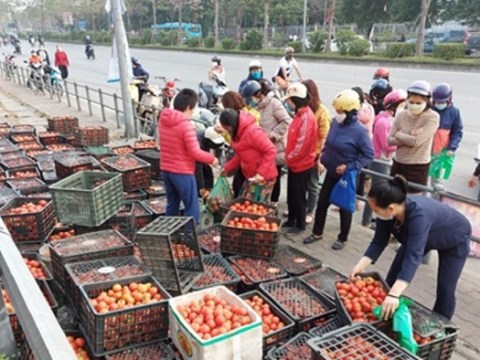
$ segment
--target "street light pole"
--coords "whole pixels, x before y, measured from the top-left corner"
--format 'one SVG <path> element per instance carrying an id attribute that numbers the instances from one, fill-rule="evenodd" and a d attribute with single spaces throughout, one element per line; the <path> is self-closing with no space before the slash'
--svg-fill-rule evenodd
<path id="1" fill-rule="evenodd" d="M 302 38 L 302 52 L 305 53 L 306 51 L 306 35 L 307 17 L 307 8 L 308 0 L 304 0 L 303 17 L 303 28 L 302 33 L 303 31 Z"/>

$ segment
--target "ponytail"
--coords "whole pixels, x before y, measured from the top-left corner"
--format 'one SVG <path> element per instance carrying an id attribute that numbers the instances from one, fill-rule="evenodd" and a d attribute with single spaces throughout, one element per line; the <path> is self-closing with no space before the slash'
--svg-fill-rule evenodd
<path id="1" fill-rule="evenodd" d="M 403 204 L 406 199 L 408 184 L 407 180 L 401 175 L 395 175 L 392 180 L 387 180 L 380 182 L 371 188 L 368 194 L 368 197 L 374 199 L 377 206 L 383 209 L 387 208 L 390 204 Z"/>

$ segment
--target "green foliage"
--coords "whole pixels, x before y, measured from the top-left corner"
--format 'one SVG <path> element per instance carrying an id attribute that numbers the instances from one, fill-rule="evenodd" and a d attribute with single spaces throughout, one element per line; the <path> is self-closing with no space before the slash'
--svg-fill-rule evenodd
<path id="1" fill-rule="evenodd" d="M 389 58 L 398 58 L 414 56 L 415 54 L 415 43 L 388 43 L 384 55 Z"/>
<path id="2" fill-rule="evenodd" d="M 455 59 L 464 57 L 468 47 L 467 45 L 459 43 L 445 43 L 441 44 L 434 44 L 433 55 L 436 57 L 447 61 Z"/>
<path id="3" fill-rule="evenodd" d="M 288 46 L 293 48 L 296 53 L 298 53 L 302 52 L 302 42 L 300 41 L 289 41 L 288 44 Z"/>
<path id="4" fill-rule="evenodd" d="M 142 40 L 142 44 L 148 44 L 152 42 L 152 30 L 150 29 L 144 29 L 143 32 Z"/>
<path id="5" fill-rule="evenodd" d="M 201 39 L 197 37 L 196 38 L 192 38 L 188 40 L 188 47 L 191 48 L 198 48 L 201 44 Z"/>
<path id="6" fill-rule="evenodd" d="M 314 32 L 313 32 L 308 35 L 308 39 L 311 44 L 311 51 L 315 52 L 316 53 L 321 52 L 324 50 L 325 42 L 327 38 L 328 34 L 323 30 L 318 30 Z"/>
<path id="7" fill-rule="evenodd" d="M 380 43 L 389 42 L 394 42 L 399 40 L 400 36 L 400 35 L 392 31 L 389 31 L 388 30 L 384 31 L 375 33 L 375 41 Z"/>
<path id="8" fill-rule="evenodd" d="M 272 43 L 275 48 L 282 48 L 286 42 L 287 40 L 285 33 L 277 32 L 275 32 L 272 39 Z"/>
<path id="9" fill-rule="evenodd" d="M 336 37 L 337 47 L 340 54 L 345 55 L 347 54 L 351 43 L 355 38 L 355 34 L 352 30 L 348 29 L 341 29 L 343 30 L 339 30 L 336 34 Z"/>
<path id="10" fill-rule="evenodd" d="M 232 50 L 236 47 L 236 43 L 235 39 L 229 37 L 222 40 L 222 48 L 225 50 Z"/>
<path id="11" fill-rule="evenodd" d="M 352 41 L 351 42 L 348 49 L 348 54 L 352 56 L 358 56 L 356 57 L 367 55 L 370 51 L 370 43 L 365 39 L 364 39 L 357 38 Z"/>
<path id="12" fill-rule="evenodd" d="M 158 33 L 158 37 L 159 41 L 158 42 L 163 46 L 171 46 L 176 44 L 177 42 L 177 32 L 175 31 L 169 31 L 163 32 L 163 31 Z"/>
<path id="13" fill-rule="evenodd" d="M 207 37 L 206 39 L 205 37 L 204 44 L 206 48 L 214 48 L 215 44 L 215 40 L 214 37 Z"/>
<path id="14" fill-rule="evenodd" d="M 262 49 L 263 43 L 263 34 L 256 30 L 257 29 L 252 29 L 247 32 L 247 34 L 245 40 L 240 43 L 240 49 L 243 50 L 258 50 Z"/>

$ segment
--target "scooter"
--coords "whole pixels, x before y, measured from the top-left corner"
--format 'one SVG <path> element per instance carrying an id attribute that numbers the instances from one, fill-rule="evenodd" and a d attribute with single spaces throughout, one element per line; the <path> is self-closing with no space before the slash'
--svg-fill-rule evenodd
<path id="1" fill-rule="evenodd" d="M 56 68 L 45 65 L 43 69 L 43 70 L 45 74 L 46 78 L 44 82 L 49 85 L 48 89 L 52 95 L 58 95 L 60 98 L 63 94 L 64 90 L 64 80 L 62 79 L 60 71 Z"/>
<path id="2" fill-rule="evenodd" d="M 199 83 L 199 106 L 210 110 L 215 114 L 221 113 L 221 109 L 218 104 L 219 99 L 225 94 L 228 90 L 225 80 L 220 74 L 215 74 L 210 78 L 213 82 L 213 84 L 209 84 L 204 82 Z"/>
<path id="3" fill-rule="evenodd" d="M 6 71 L 7 79 L 12 79 L 14 75 L 14 71 L 17 67 L 15 60 L 16 56 L 17 55 L 11 54 L 9 55 L 1 54 L 4 55 L 4 62 L 6 66 Z"/>
<path id="4" fill-rule="evenodd" d="M 14 47 L 14 54 L 16 55 L 20 55 L 22 54 L 21 49 L 20 41 L 17 41 L 12 44 Z"/>
<path id="5" fill-rule="evenodd" d="M 91 60 L 95 60 L 95 52 L 94 48 L 92 44 L 87 44 L 85 49 L 85 53 L 88 60 L 93 59 Z"/>
<path id="6" fill-rule="evenodd" d="M 28 82 L 30 88 L 31 87 L 35 93 L 40 92 L 44 93 L 43 66 L 40 62 L 36 64 L 30 64 L 29 67 L 31 69 L 30 78 Z"/>

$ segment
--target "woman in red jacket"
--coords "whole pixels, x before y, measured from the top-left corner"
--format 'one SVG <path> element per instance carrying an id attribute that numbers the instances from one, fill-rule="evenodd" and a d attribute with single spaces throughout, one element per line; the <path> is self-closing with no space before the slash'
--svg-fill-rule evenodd
<path id="1" fill-rule="evenodd" d="M 301 83 L 296 83 L 289 86 L 285 97 L 287 104 L 295 110 L 295 116 L 289 128 L 287 137 L 286 158 L 286 163 L 288 167 L 287 199 L 288 207 L 288 220 L 283 224 L 283 228 L 287 228 L 289 233 L 298 233 L 304 231 L 306 227 L 307 190 L 312 171 L 316 171 L 315 164 L 318 137 L 317 122 L 315 115 L 309 106 L 310 98 L 306 86 Z"/>
<path id="2" fill-rule="evenodd" d="M 277 152 L 275 146 L 269 139 L 266 133 L 260 126 L 256 125 L 256 120 L 252 115 L 244 111 L 238 111 L 231 109 L 227 109 L 220 114 L 220 124 L 231 136 L 231 141 L 230 145 L 235 152 L 235 156 L 231 160 L 227 162 L 221 174 L 224 175 L 232 174 L 239 166 L 247 182 L 253 182 L 257 184 L 261 184 L 264 189 L 261 194 L 257 194 L 257 198 L 252 198 L 252 200 L 259 201 L 266 201 L 269 197 L 275 183 L 278 174 L 275 161 Z M 243 195 L 249 195 L 246 191 Z"/>

